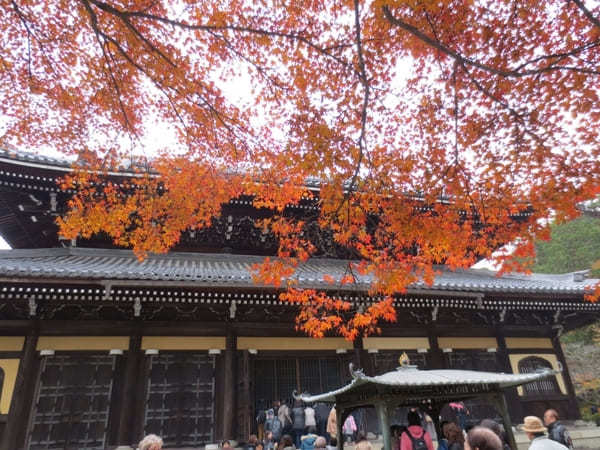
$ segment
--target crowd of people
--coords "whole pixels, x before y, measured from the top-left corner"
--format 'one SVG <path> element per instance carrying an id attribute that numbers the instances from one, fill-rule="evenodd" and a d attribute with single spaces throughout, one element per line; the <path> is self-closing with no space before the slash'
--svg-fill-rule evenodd
<path id="1" fill-rule="evenodd" d="M 354 442 L 355 450 L 373 450 L 364 433 L 359 431 L 353 415 L 348 415 L 342 427 L 343 436 L 337 436 L 337 417 L 335 406 L 330 409 L 325 403 L 304 407 L 297 401 L 291 409 L 283 402 L 275 402 L 272 408 L 260 413 L 257 418 L 259 434 L 251 434 L 242 450 L 337 450 L 338 438 L 348 442 Z M 437 450 L 511 450 L 501 425 L 493 420 L 485 418 L 476 426 L 469 429 L 465 421 L 444 421 L 440 423 L 441 435 L 431 436 L 436 431 L 427 429 L 431 423 L 427 415 L 412 407 L 406 416 L 407 426 L 395 425 L 391 426 L 392 450 L 434 450 L 433 438 L 437 439 Z M 573 450 L 573 443 L 566 428 L 559 420 L 558 412 L 552 408 L 545 412 L 543 419 L 533 416 L 526 417 L 520 428 L 532 442 L 528 450 Z M 162 438 L 152 434 L 145 437 L 139 444 L 138 450 L 161 450 L 163 445 Z M 221 448 L 225 450 L 233 448 L 228 440 L 221 442 Z"/>

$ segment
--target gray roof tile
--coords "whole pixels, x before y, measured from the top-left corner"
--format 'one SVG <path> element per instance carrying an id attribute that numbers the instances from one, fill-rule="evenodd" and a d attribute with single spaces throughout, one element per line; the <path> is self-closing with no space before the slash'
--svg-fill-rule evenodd
<path id="1" fill-rule="evenodd" d="M 395 389 L 413 389 L 421 387 L 426 388 L 430 386 L 445 386 L 462 385 L 481 386 L 483 391 L 493 391 L 488 385 L 497 386 L 501 388 L 506 388 L 520 385 L 543 379 L 560 372 L 547 369 L 532 373 L 524 374 L 511 374 L 487 372 L 468 370 L 420 370 L 410 366 L 408 367 L 401 367 L 394 371 L 371 377 L 365 375 L 359 371 L 352 373 L 353 379 L 349 384 L 333 391 L 316 395 L 301 395 L 296 397 L 309 403 L 322 401 L 327 402 L 335 402 L 337 396 L 354 390 L 365 384 L 375 384 L 381 386 L 388 386 Z"/>
<path id="2" fill-rule="evenodd" d="M 253 286 L 250 269 L 253 264 L 262 262 L 264 258 L 259 256 L 228 254 L 174 253 L 163 255 L 151 255 L 141 263 L 131 251 L 83 248 L 53 248 L 29 250 L 0 250 L 0 277 L 89 279 L 98 280 L 142 280 L 191 282 L 213 286 Z M 582 294 L 599 280 L 574 281 L 574 274 L 511 274 L 497 277 L 495 272 L 483 269 L 474 269 L 453 271 L 440 267 L 440 272 L 431 287 L 421 281 L 411 286 L 410 291 L 431 290 L 450 290 L 480 292 L 500 292 Z M 299 266 L 294 276 L 300 287 L 325 289 L 330 288 L 340 289 L 339 285 L 331 285 L 322 278 L 327 274 L 339 281 L 347 271 L 348 261 L 314 258 Z M 352 291 L 366 291 L 373 280 L 371 276 L 359 275 L 354 271 L 357 283 L 344 285 L 340 288 Z"/>

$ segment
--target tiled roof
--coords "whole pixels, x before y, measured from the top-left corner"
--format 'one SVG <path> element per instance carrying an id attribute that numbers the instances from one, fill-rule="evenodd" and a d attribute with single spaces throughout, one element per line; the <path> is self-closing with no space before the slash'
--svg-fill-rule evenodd
<path id="1" fill-rule="evenodd" d="M 394 371 L 372 377 L 367 376 L 360 372 L 353 372 L 353 380 L 347 385 L 336 390 L 318 395 L 302 395 L 297 398 L 309 403 L 322 401 L 327 402 L 335 402 L 337 396 L 354 390 L 363 385 L 374 384 L 381 386 L 388 386 L 396 390 L 403 388 L 413 390 L 420 387 L 426 388 L 432 386 L 453 386 L 457 385 L 464 386 L 468 385 L 478 387 L 482 387 L 482 391 L 486 390 L 491 391 L 486 385 L 491 385 L 506 388 L 520 385 L 543 379 L 559 372 L 547 369 L 539 372 L 524 374 L 511 374 L 464 370 L 420 370 L 410 366 L 408 367 L 401 367 Z"/>
<path id="2" fill-rule="evenodd" d="M 228 254 L 172 253 L 164 255 L 151 255 L 141 262 L 128 250 L 118 250 L 83 248 L 53 248 L 29 250 L 0 250 L 0 277 L 77 279 L 106 280 L 147 280 L 191 283 L 216 287 L 253 286 L 250 269 L 253 264 L 263 262 L 263 256 Z M 572 273 L 556 275 L 540 274 L 525 275 L 515 274 L 497 277 L 495 272 L 483 269 L 474 269 L 453 271 L 440 267 L 440 273 L 431 287 L 423 283 L 414 283 L 409 291 L 435 290 L 458 291 L 573 294 L 584 294 L 588 285 L 595 284 L 598 280 L 575 281 L 577 274 Z M 339 285 L 327 283 L 323 275 L 329 275 L 338 281 L 347 273 L 348 261 L 313 258 L 299 266 L 294 276 L 300 287 L 325 289 L 330 288 L 340 289 Z M 373 277 L 357 275 L 357 283 L 343 285 L 341 289 L 356 291 L 367 290 Z"/>
<path id="3" fill-rule="evenodd" d="M 0 157 L 14 161 L 52 166 L 56 166 L 64 168 L 70 168 L 72 163 L 67 158 L 60 158 L 43 155 L 44 154 L 26 152 L 14 149 L 0 148 Z"/>

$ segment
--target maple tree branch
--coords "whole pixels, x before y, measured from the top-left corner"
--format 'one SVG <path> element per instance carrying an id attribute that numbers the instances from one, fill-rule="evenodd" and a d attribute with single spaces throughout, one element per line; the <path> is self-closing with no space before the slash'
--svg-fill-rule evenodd
<path id="1" fill-rule="evenodd" d="M 519 78 L 554 71 L 564 70 L 583 73 L 591 75 L 600 75 L 600 71 L 583 67 L 571 66 L 559 66 L 552 63 L 546 66 L 537 69 L 519 70 L 528 65 L 541 60 L 572 56 L 586 50 L 592 46 L 597 46 L 600 42 L 597 40 L 579 47 L 569 52 L 560 53 L 555 55 L 545 55 L 523 63 L 515 69 L 506 70 L 497 68 L 466 57 L 426 34 L 414 26 L 394 16 L 387 5 L 382 7 L 384 15 L 389 23 L 402 29 L 408 32 L 426 44 L 436 49 L 457 61 L 465 66 L 471 66 L 496 75 L 506 78 Z"/>
<path id="2" fill-rule="evenodd" d="M 126 126 L 133 135 L 137 137 L 135 131 L 130 122 L 122 100 L 121 90 L 113 72 L 109 56 L 106 51 L 105 46 L 101 39 L 105 39 L 106 35 L 99 29 L 98 19 L 95 13 L 91 7 L 88 0 L 81 0 L 90 18 L 90 24 L 95 34 L 96 39 L 101 50 L 106 63 L 108 74 L 111 80 L 116 93 L 121 112 L 124 118 Z"/>
<path id="3" fill-rule="evenodd" d="M 527 125 L 524 120 L 523 115 L 518 112 L 507 103 L 498 98 L 479 82 L 467 68 L 465 65 L 461 64 L 462 68 L 469 79 L 476 88 L 479 91 L 485 95 L 496 103 L 500 105 L 504 108 L 522 125 L 525 132 L 536 140 L 540 145 L 544 145 L 544 139 L 536 134 L 532 131 L 528 129 Z"/>
<path id="4" fill-rule="evenodd" d="M 361 129 L 358 141 L 359 147 L 359 155 L 355 171 L 348 190 L 352 191 L 357 179 L 364 155 L 366 151 L 366 128 L 370 90 L 370 84 L 367 75 L 361 40 L 359 2 L 358 0 L 354 0 L 355 18 L 355 31 L 359 70 L 359 78 L 363 86 L 364 92 L 363 102 L 361 114 Z"/>
<path id="5" fill-rule="evenodd" d="M 160 16 L 143 11 L 132 11 L 120 10 L 99 0 L 88 0 L 96 6 L 106 12 L 122 19 L 131 17 L 154 21 L 169 25 L 178 28 L 194 31 L 219 31 L 226 30 L 250 34 L 255 34 L 273 37 L 279 37 L 300 42 L 311 48 L 319 53 L 332 59 L 348 69 L 355 71 L 352 64 L 333 54 L 313 42 L 309 39 L 296 33 L 288 33 L 280 31 L 262 29 L 245 26 L 229 25 L 212 25 L 190 24 L 182 21 Z"/>
<path id="6" fill-rule="evenodd" d="M 457 64 L 455 64 L 453 69 L 452 78 L 453 83 L 454 105 L 454 130 L 455 128 L 454 152 L 455 164 L 458 164 L 459 159 L 458 140 L 458 95 L 456 83 L 457 68 Z"/>
<path id="7" fill-rule="evenodd" d="M 600 21 L 598 18 L 594 17 L 590 10 L 585 6 L 581 0 L 571 0 L 567 0 L 567 2 L 572 1 L 583 13 L 594 26 L 600 28 Z"/>
<path id="8" fill-rule="evenodd" d="M 92 21 L 92 26 L 97 36 L 101 36 L 104 40 L 111 43 L 123 57 L 126 61 L 147 77 L 153 84 L 166 98 L 179 121 L 188 135 L 187 131 L 188 127 L 167 90 L 172 90 L 180 94 L 178 90 L 171 86 L 166 86 L 152 74 L 143 66 L 135 61 L 131 55 L 123 47 L 119 41 L 99 29 L 97 18 L 91 8 L 87 9 L 95 16 L 89 16 Z M 199 97 L 201 103 L 226 129 L 232 138 L 239 139 L 239 137 L 232 127 L 236 122 L 233 118 L 224 116 L 206 97 L 197 92 L 195 94 Z M 119 93 L 119 101 L 121 101 L 119 89 L 111 70 L 110 74 L 115 84 L 115 87 Z M 193 83 L 204 91 L 208 89 L 196 81 Z M 147 39 L 140 34 L 139 35 L 147 43 Z M 85 5 L 89 0 L 81 0 Z M 194 104 L 198 102 L 191 100 Z M 96 17 L 95 21 L 92 19 Z"/>

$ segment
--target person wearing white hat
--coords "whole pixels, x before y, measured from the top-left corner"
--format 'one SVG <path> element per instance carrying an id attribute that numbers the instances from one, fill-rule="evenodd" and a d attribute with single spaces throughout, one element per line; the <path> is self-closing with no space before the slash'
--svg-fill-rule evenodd
<path id="1" fill-rule="evenodd" d="M 528 416 L 524 418 L 524 423 L 519 428 L 527 434 L 528 438 L 532 441 L 529 450 L 568 450 L 568 448 L 561 444 L 548 438 L 546 434 L 546 428 L 541 419 L 535 416 Z"/>
<path id="2" fill-rule="evenodd" d="M 154 434 L 149 434 L 143 438 L 138 445 L 138 450 L 161 450 L 163 445 L 163 440 L 158 436 Z"/>

